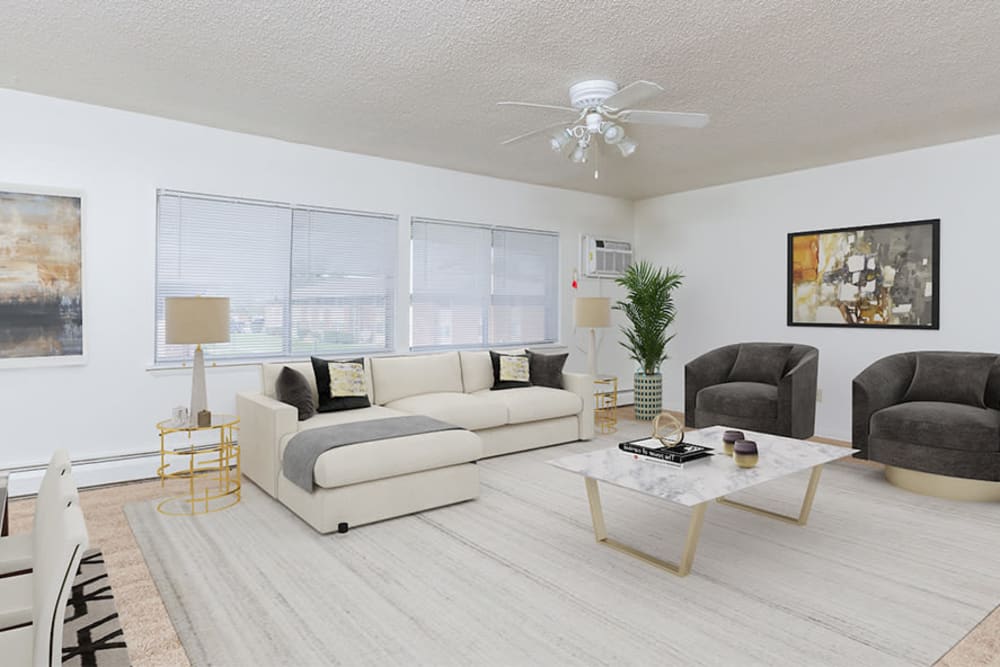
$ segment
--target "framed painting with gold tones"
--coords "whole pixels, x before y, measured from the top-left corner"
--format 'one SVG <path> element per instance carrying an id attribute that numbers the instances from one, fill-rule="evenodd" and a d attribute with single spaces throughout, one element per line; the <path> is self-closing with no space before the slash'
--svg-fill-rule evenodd
<path id="1" fill-rule="evenodd" d="M 84 195 L 80 192 L 59 189 L 0 185 L 0 368 L 85 364 L 83 254 Z"/>
<path id="2" fill-rule="evenodd" d="M 939 330 L 940 266 L 940 219 L 914 221 L 788 234 L 787 325 L 792 326 L 850 327 Z"/>

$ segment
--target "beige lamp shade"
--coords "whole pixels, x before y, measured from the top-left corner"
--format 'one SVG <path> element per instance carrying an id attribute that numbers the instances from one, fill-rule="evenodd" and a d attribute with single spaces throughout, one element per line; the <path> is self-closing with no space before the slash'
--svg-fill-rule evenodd
<path id="1" fill-rule="evenodd" d="M 610 299 L 606 297 L 577 297 L 574 302 L 574 322 L 576 326 L 590 328 L 601 328 L 610 326 Z"/>
<path id="2" fill-rule="evenodd" d="M 197 344 L 227 342 L 230 340 L 229 331 L 230 326 L 229 317 L 230 308 L 229 299 L 224 297 L 167 297 L 165 303 L 166 344 Z"/>

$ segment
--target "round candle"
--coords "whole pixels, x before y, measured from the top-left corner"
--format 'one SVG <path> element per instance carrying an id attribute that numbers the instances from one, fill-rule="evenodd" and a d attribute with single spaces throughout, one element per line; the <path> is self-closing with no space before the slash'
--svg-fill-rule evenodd
<path id="1" fill-rule="evenodd" d="M 745 436 L 742 431 L 732 430 L 728 430 L 723 433 L 724 454 L 732 456 L 735 441 L 744 440 Z"/>
<path id="2" fill-rule="evenodd" d="M 758 461 L 758 450 L 756 442 L 742 439 L 735 442 L 733 446 L 733 456 L 735 464 L 742 468 L 750 468 L 755 466 Z"/>

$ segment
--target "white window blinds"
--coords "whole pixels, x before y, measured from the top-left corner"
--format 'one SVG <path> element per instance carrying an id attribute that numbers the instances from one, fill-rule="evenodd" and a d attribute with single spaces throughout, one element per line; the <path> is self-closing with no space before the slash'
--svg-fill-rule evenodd
<path id="1" fill-rule="evenodd" d="M 549 343 L 558 340 L 558 236 L 554 234 L 414 218 L 411 227 L 411 348 L 415 350 Z"/>
<path id="2" fill-rule="evenodd" d="M 170 296 L 226 296 L 230 298 L 230 343 L 205 345 L 206 359 L 223 360 L 301 357 L 310 355 L 385 351 L 391 349 L 396 257 L 396 218 L 390 217 L 160 190 L 158 197 L 155 363 L 175 363 L 191 357 L 190 346 L 165 344 L 164 299 Z"/>

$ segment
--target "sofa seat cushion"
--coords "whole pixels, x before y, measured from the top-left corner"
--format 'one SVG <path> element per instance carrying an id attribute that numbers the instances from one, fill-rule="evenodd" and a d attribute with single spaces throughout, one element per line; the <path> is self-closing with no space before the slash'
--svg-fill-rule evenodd
<path id="1" fill-rule="evenodd" d="M 974 452 L 1000 452 L 1000 411 L 947 402 L 915 401 L 892 406 L 879 411 L 872 416 L 870 426 L 870 436 L 926 446 Z"/>
<path id="2" fill-rule="evenodd" d="M 477 461 L 482 455 L 482 441 L 478 435 L 466 430 L 450 430 L 354 444 L 335 448 L 320 455 L 315 464 L 314 479 L 318 487 L 328 489 Z"/>
<path id="3" fill-rule="evenodd" d="M 508 420 L 506 408 L 501 404 L 468 394 L 456 392 L 438 392 L 417 395 L 399 399 L 386 404 L 387 408 L 405 413 L 425 415 L 469 430 L 477 430 L 505 425 Z"/>
<path id="4" fill-rule="evenodd" d="M 774 419 L 777 415 L 777 386 L 756 382 L 727 382 L 703 388 L 697 395 L 696 400 L 697 409 L 721 415 Z"/>
<path id="5" fill-rule="evenodd" d="M 498 391 L 484 390 L 477 392 L 472 396 L 503 406 L 508 415 L 508 423 L 517 424 L 576 415 L 583 409 L 582 401 L 578 395 L 569 391 L 545 387 L 532 386 Z"/>

